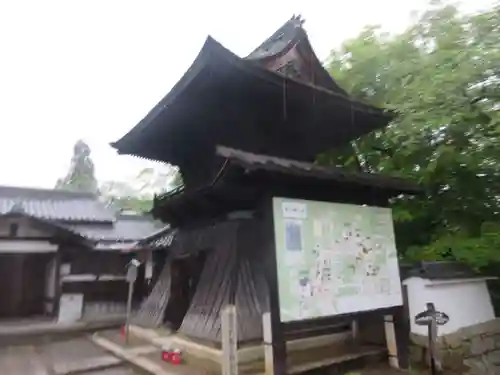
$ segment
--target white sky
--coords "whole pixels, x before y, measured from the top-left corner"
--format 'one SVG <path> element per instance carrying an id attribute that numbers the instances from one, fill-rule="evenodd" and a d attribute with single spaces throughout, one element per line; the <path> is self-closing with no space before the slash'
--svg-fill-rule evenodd
<path id="1" fill-rule="evenodd" d="M 215 0 L 208 1 L 90 0 L 0 0 L 0 184 L 43 187 L 52 188 L 57 179 L 65 174 L 69 165 L 74 142 L 81 138 L 89 143 L 99 180 L 121 180 L 133 177 L 146 163 L 135 158 L 116 155 L 108 143 L 117 140 L 131 128 L 165 95 L 191 64 L 208 34 L 239 55 L 247 54 L 294 14 L 301 14 L 306 20 L 305 27 L 319 58 L 326 58 L 330 50 L 349 37 L 354 37 L 366 24 L 380 24 L 388 31 L 399 31 L 409 23 L 411 10 L 424 10 L 427 0 L 365 0 L 331 1 L 322 0 L 255 1 Z M 480 8 L 492 2 L 488 0 L 465 0 L 461 2 L 467 11 Z"/>

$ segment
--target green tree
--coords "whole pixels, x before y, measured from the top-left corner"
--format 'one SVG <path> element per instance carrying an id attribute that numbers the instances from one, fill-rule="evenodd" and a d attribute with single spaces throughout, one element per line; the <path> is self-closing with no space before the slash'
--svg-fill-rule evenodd
<path id="1" fill-rule="evenodd" d="M 100 191 L 101 199 L 110 207 L 116 211 L 126 211 L 133 212 L 140 214 L 148 213 L 152 208 L 152 196 L 141 194 L 141 192 L 136 190 L 134 186 L 127 182 L 115 181 L 105 181 L 100 186 Z"/>
<path id="2" fill-rule="evenodd" d="M 371 171 L 413 178 L 425 187 L 426 195 L 414 198 L 407 197 L 395 199 L 393 205 L 399 248 L 408 259 L 424 258 L 428 259 L 455 258 L 479 267 L 500 259 L 500 237 L 496 229 L 499 219 L 500 147 L 500 5 L 494 6 L 489 10 L 475 15 L 461 14 L 454 6 L 438 5 L 432 7 L 413 25 L 401 34 L 389 36 L 376 27 L 368 27 L 356 38 L 345 42 L 339 50 L 333 51 L 328 62 L 328 68 L 334 78 L 354 97 L 363 101 L 395 110 L 399 114 L 387 129 L 363 137 L 355 142 L 356 156 L 348 149 L 322 156 L 319 161 L 344 165 L 348 168 L 355 168 L 358 159 Z"/>
<path id="3" fill-rule="evenodd" d="M 102 183 L 100 189 L 102 198 L 111 206 L 117 210 L 124 211 L 131 211 L 139 213 L 147 213 L 152 209 L 154 196 L 170 191 L 182 185 L 182 178 L 178 168 L 167 165 L 161 165 L 159 166 L 143 168 L 133 180 L 125 182 L 119 181 L 106 181 Z"/>
<path id="4" fill-rule="evenodd" d="M 56 189 L 60 189 L 83 192 L 90 192 L 96 194 L 98 193 L 97 181 L 95 177 L 94 164 L 90 156 L 91 152 L 90 148 L 86 143 L 80 140 L 75 143 L 70 167 L 67 175 L 63 178 L 58 180 L 56 184 Z"/>

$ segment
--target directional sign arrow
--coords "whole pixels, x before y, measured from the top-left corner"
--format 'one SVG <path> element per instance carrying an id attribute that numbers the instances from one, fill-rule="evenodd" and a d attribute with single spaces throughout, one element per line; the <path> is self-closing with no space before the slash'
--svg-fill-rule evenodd
<path id="1" fill-rule="evenodd" d="M 434 319 L 435 319 L 437 325 L 445 325 L 449 320 L 449 316 L 443 312 L 437 311 L 427 310 L 425 311 L 420 313 L 415 316 L 415 324 L 420 325 L 427 325 L 431 324 Z"/>

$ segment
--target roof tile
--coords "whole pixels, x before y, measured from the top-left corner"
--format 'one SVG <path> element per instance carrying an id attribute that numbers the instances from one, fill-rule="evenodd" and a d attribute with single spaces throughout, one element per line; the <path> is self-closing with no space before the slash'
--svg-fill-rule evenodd
<path id="1" fill-rule="evenodd" d="M 98 201 L 96 196 L 91 194 L 58 190 L 11 187 L 7 186 L 0 186 L 0 216 L 9 213 L 14 207 L 21 208 L 28 215 L 37 218 L 51 220 L 74 222 L 110 222 L 114 221 L 114 214 L 106 208 L 104 204 Z"/>
<path id="2" fill-rule="evenodd" d="M 164 227 L 164 224 L 155 221 L 148 217 L 136 215 L 120 215 L 113 224 L 101 224 L 97 225 L 93 224 L 74 224 L 68 226 L 71 230 L 89 239 L 97 241 L 118 241 L 122 242 L 137 241 L 149 236 L 158 231 L 159 229 Z"/>

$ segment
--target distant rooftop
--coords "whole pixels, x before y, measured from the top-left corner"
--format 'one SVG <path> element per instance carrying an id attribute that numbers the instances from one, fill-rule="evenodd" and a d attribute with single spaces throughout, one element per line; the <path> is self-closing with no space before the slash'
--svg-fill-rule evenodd
<path id="1" fill-rule="evenodd" d="M 94 194 L 52 189 L 45 189 L 29 188 L 6 186 L 0 186 L 0 216 L 9 213 L 13 208 L 24 211 L 27 215 L 42 219 L 70 222 L 111 222 L 115 220 L 113 213 L 106 208 L 103 203 L 99 202 Z"/>
<path id="2" fill-rule="evenodd" d="M 160 230 L 164 225 L 154 220 L 149 216 L 126 213 L 116 213 L 102 202 L 100 202 L 95 194 L 69 191 L 56 189 L 45 189 L 4 186 L 0 186 L 0 216 L 15 214 L 43 220 L 47 223 L 52 223 L 60 228 L 64 228 L 91 241 L 98 242 L 105 241 L 126 242 L 137 241 Z"/>

